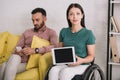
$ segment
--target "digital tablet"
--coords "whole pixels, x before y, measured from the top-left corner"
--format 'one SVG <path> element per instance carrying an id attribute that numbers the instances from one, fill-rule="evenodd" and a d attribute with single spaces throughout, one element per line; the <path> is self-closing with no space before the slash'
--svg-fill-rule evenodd
<path id="1" fill-rule="evenodd" d="M 53 64 L 55 65 L 68 64 L 75 63 L 76 61 L 75 55 L 75 51 L 74 47 L 63 47 L 59 48 L 53 48 L 52 51 L 52 56 Z"/>

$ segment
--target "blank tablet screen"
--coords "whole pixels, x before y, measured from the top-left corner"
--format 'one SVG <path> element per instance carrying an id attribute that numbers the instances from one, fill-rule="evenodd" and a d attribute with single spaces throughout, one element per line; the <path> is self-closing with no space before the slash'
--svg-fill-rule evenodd
<path id="1" fill-rule="evenodd" d="M 76 58 L 75 60 L 75 55 L 74 48 L 72 47 L 65 47 L 61 48 L 56 48 L 52 49 L 53 59 L 53 63 L 56 64 L 60 63 L 64 64 L 68 64 L 74 62 L 75 62 Z"/>

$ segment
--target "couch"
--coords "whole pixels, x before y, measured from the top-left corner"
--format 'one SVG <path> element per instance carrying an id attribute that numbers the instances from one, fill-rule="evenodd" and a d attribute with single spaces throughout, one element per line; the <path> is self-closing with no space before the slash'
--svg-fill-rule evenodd
<path id="1" fill-rule="evenodd" d="M 49 52 L 43 55 L 37 54 L 31 55 L 27 65 L 26 67 L 26 71 L 22 72 L 17 74 L 15 80 L 44 80 L 44 77 L 49 67 L 51 66 L 52 62 L 51 52 Z M 20 35 L 11 34 L 11 33 L 7 31 L 5 32 L 1 32 L 0 35 L 0 66 L 3 62 L 7 61 L 11 54 L 13 49 L 14 49 L 20 37 Z M 37 46 L 43 47 L 39 45 L 37 44 L 35 44 L 42 41 L 43 45 L 43 46 L 48 45 L 50 44 L 46 41 L 40 39 L 36 37 L 35 36 L 34 44 L 32 41 L 33 46 L 32 46 L 33 48 Z"/>

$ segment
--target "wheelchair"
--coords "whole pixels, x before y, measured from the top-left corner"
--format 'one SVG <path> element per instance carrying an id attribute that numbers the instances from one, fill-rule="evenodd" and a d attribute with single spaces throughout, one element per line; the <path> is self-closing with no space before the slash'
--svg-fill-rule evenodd
<path id="1" fill-rule="evenodd" d="M 100 67 L 96 64 L 94 64 L 94 61 L 92 62 L 91 63 L 82 75 L 79 74 L 74 76 L 71 80 L 105 80 L 104 74 Z M 48 78 L 49 70 L 50 70 L 52 66 L 51 66 L 48 71 L 46 75 L 44 80 L 48 80 Z M 54 65 L 53 64 L 53 66 L 54 66 Z"/>
<path id="2" fill-rule="evenodd" d="M 89 66 L 82 75 L 78 75 L 80 74 L 74 76 L 72 79 L 73 80 L 105 80 L 105 78 L 103 72 L 100 67 L 96 64 L 93 64 Z"/>

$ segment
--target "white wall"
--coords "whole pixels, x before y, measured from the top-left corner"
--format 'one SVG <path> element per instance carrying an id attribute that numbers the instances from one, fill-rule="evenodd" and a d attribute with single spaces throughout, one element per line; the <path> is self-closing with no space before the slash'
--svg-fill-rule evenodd
<path id="1" fill-rule="evenodd" d="M 102 69 L 105 73 L 106 75 L 106 50 L 107 44 L 106 46 L 107 37 L 106 39 L 107 33 L 107 3 L 108 5 L 107 0 L 51 0 L 53 1 L 49 0 L 0 0 L 0 32 L 7 31 L 12 32 L 10 33 L 21 34 L 25 30 L 29 28 L 33 27 L 31 19 L 31 12 L 34 8 L 38 7 L 42 7 L 46 9 L 47 13 L 47 18 L 48 18 L 47 22 L 47 26 L 52 28 L 56 30 L 59 35 L 60 28 L 67 27 L 66 16 L 66 10 L 69 4 L 73 2 L 75 2 L 80 3 L 83 7 L 85 11 L 86 17 L 86 22 L 87 28 L 92 29 L 95 34 L 96 38 L 96 57 L 95 61 Z"/>

